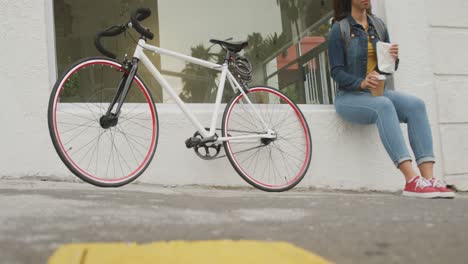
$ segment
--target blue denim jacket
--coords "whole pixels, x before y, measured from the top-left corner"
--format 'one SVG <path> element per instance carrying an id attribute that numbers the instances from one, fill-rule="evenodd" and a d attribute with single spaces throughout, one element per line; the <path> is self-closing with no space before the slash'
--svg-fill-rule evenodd
<path id="1" fill-rule="evenodd" d="M 372 19 L 368 19 L 369 27 L 368 32 L 359 24 L 355 20 L 350 14 L 344 19 L 349 21 L 349 28 L 343 27 L 346 33 L 344 39 L 338 22 L 334 22 L 328 37 L 328 52 L 332 78 L 338 83 L 338 93 L 348 91 L 359 91 L 360 85 L 365 79 L 367 70 L 368 52 L 368 37 L 370 36 L 372 44 L 376 47 L 376 44 L 379 40 L 379 35 L 373 21 L 380 23 L 385 27 L 384 35 L 380 34 L 383 39 L 381 41 L 390 43 L 388 31 L 384 23 L 378 18 L 372 15 Z M 347 36 L 349 36 L 349 40 L 346 40 Z M 347 46 L 346 48 L 346 42 L 348 42 Z"/>

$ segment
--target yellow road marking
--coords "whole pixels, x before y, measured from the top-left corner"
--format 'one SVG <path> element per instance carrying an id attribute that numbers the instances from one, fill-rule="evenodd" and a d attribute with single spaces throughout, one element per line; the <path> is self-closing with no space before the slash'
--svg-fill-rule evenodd
<path id="1" fill-rule="evenodd" d="M 330 262 L 317 255 L 287 243 L 281 242 L 237 241 L 199 241 L 189 242 L 183 241 L 161 242 L 146 245 L 130 244 L 74 244 L 62 246 L 50 257 L 48 264 L 152 264 L 156 263 L 173 264 L 202 263 L 201 264 L 276 264 L 330 264 Z"/>

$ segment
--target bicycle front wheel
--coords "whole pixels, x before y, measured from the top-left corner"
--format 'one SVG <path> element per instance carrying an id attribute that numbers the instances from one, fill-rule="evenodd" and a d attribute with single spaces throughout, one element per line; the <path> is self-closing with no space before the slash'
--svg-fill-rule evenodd
<path id="1" fill-rule="evenodd" d="M 77 176 L 88 183 L 101 187 L 118 187 L 129 183 L 139 177 L 148 166 L 154 155 L 157 144 L 159 131 L 156 107 L 150 92 L 141 79 L 137 75 L 133 80 L 129 92 L 122 106 L 120 115 L 117 120 L 109 121 L 102 121 L 117 94 L 120 83 L 124 81 L 128 73 L 117 61 L 101 58 L 89 58 L 78 62 L 74 65 L 56 82 L 50 98 L 48 110 L 48 121 L 51 138 L 58 155 L 68 168 Z"/>
<path id="2" fill-rule="evenodd" d="M 224 113 L 222 124 L 222 136 L 230 138 L 223 143 L 227 156 L 232 165 L 242 178 L 255 187 L 262 190 L 272 192 L 279 192 L 289 190 L 295 186 L 302 180 L 308 169 L 312 153 L 312 142 L 308 125 L 300 109 L 287 96 L 275 89 L 267 87 L 254 87 L 246 91 L 245 97 L 241 92 L 229 102 Z M 236 137 L 264 134 L 269 130 L 273 131 L 277 138 L 252 138 L 236 139 Z"/>

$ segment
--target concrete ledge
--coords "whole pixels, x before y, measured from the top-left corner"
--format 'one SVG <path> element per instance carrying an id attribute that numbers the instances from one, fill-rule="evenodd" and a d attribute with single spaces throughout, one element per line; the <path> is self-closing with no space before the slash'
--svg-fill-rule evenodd
<path id="1" fill-rule="evenodd" d="M 331 188 L 329 189 L 396 191 L 401 190 L 404 183 L 399 171 L 395 167 L 383 148 L 375 125 L 363 126 L 350 124 L 339 118 L 332 106 L 301 105 L 301 107 L 306 117 L 310 127 L 313 143 L 313 153 L 311 165 L 307 175 L 298 187 Z M 140 182 L 167 185 L 192 185 L 225 186 L 233 187 L 240 186 L 248 186 L 233 169 L 227 158 L 213 161 L 205 161 L 198 158 L 193 151 L 185 148 L 184 141 L 195 132 L 191 124 L 181 113 L 177 106 L 164 104 L 157 106 L 160 120 L 160 138 L 157 151 L 152 163 L 146 172 L 139 178 Z M 59 178 L 75 177 L 64 166 L 53 148 L 46 127 L 37 135 L 39 139 L 34 147 L 34 153 L 38 154 L 28 163 L 20 162 L 20 152 L 10 156 L 11 164 L 0 167 L 0 176 L 18 177 L 33 176 L 41 176 Z M 204 124 L 210 124 L 212 105 L 190 105 L 190 108 Z M 401 125 L 406 137 L 406 125 Z M 27 157 L 33 158 L 27 152 Z"/>

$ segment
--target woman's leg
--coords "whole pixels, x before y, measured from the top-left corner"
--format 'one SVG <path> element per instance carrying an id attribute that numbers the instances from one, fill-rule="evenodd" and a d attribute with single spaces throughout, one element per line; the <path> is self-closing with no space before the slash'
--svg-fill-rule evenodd
<path id="1" fill-rule="evenodd" d="M 427 162 L 423 163 L 418 166 L 421 173 L 423 177 L 430 180 L 430 179 L 434 178 L 434 174 L 433 170 L 434 164 L 433 162 Z"/>
<path id="2" fill-rule="evenodd" d="M 346 120 L 353 123 L 364 124 L 370 124 L 377 123 L 380 137 L 383 144 L 387 152 L 394 163 L 402 172 L 408 180 L 414 178 L 417 174 L 412 167 L 410 161 L 412 160 L 406 146 L 397 113 L 392 101 L 385 97 L 373 97 L 370 93 L 364 92 L 355 92 L 342 94 L 336 98 L 335 107 L 338 114 Z"/>
<path id="3" fill-rule="evenodd" d="M 412 161 L 403 161 L 398 168 L 399 168 L 403 175 L 404 175 L 406 182 L 408 182 L 412 180 L 414 178 L 418 176 L 419 176 L 412 166 Z"/>
<path id="4" fill-rule="evenodd" d="M 408 134 L 411 146 L 415 155 L 417 163 L 423 177 L 430 180 L 433 176 L 433 165 L 435 161 L 433 147 L 432 134 L 424 101 L 415 96 L 396 91 L 388 90 L 384 92 L 384 96 L 390 99 L 393 103 L 397 112 L 400 121 L 408 124 Z"/>
<path id="5" fill-rule="evenodd" d="M 363 124 L 377 123 L 380 136 L 385 148 L 397 167 L 399 168 L 406 178 L 406 184 L 402 195 L 407 196 L 424 198 L 453 197 L 453 193 L 448 193 L 444 191 L 444 195 L 442 195 L 442 189 L 435 188 L 432 183 L 417 175 L 412 166 L 411 161 L 411 157 L 408 152 L 401 128 L 400 123 L 395 107 L 390 99 L 384 96 L 378 97 L 374 97 L 369 93 L 361 92 L 351 93 L 338 96 L 335 102 L 335 107 L 338 113 L 345 119 L 351 122 Z"/>
<path id="6" fill-rule="evenodd" d="M 387 91 L 383 94 L 390 99 L 394 104 L 400 120 L 403 122 L 408 123 L 408 131 L 410 142 L 418 164 L 419 169 L 423 177 L 428 180 L 431 185 L 439 192 L 439 197 L 450 198 L 454 198 L 455 196 L 454 192 L 446 187 L 445 183 L 435 178 L 433 169 L 435 161 L 433 150 L 432 134 L 425 105 L 422 100 L 414 96 L 400 92 L 394 91 Z"/>

